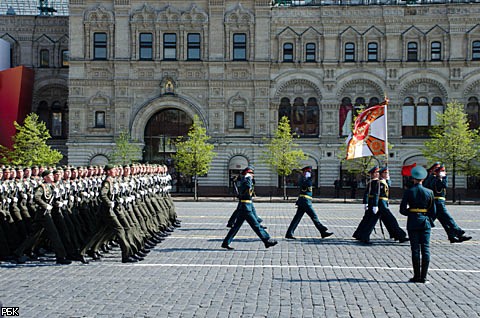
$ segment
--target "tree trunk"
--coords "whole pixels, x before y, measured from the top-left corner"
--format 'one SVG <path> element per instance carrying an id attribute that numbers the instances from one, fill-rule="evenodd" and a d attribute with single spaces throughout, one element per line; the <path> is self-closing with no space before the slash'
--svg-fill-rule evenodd
<path id="1" fill-rule="evenodd" d="M 198 179 L 196 175 L 193 177 L 195 178 L 194 181 L 194 200 L 197 201 L 198 201 L 198 195 L 197 191 L 198 187 Z"/>
<path id="2" fill-rule="evenodd" d="M 455 178 L 456 174 L 456 162 L 454 159 L 453 164 L 452 182 L 452 187 L 453 201 L 455 204 L 456 200 L 456 184 L 455 186 L 456 180 Z"/>
<path id="3" fill-rule="evenodd" d="M 286 176 L 284 176 L 282 177 L 283 181 L 283 198 L 285 201 L 287 197 L 286 190 Z"/>

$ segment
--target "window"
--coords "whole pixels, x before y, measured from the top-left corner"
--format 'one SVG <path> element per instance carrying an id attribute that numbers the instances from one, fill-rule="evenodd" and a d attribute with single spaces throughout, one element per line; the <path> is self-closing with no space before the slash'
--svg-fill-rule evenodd
<path id="1" fill-rule="evenodd" d="M 351 125 L 353 121 L 352 110 L 353 112 L 353 106 L 350 98 L 348 97 L 343 97 L 341 103 L 339 113 L 339 136 L 348 136 L 351 131 Z"/>
<path id="2" fill-rule="evenodd" d="M 372 62 L 373 61 L 378 61 L 378 44 L 374 42 L 370 42 L 372 43 L 368 43 L 368 58 L 367 56 L 368 61 Z"/>
<path id="3" fill-rule="evenodd" d="M 319 132 L 319 108 L 316 97 L 308 98 L 306 105 L 303 98 L 299 97 L 295 98 L 292 106 L 288 98 L 285 97 L 281 99 L 279 109 L 279 121 L 282 117 L 286 116 L 290 121 L 292 131 L 301 136 L 317 136 Z"/>
<path id="4" fill-rule="evenodd" d="M 246 60 L 247 57 L 246 52 L 246 34 L 244 33 L 237 33 L 233 35 L 233 60 Z"/>
<path id="5" fill-rule="evenodd" d="M 293 60 L 293 44 L 291 43 L 285 43 L 283 46 L 283 62 L 292 62 Z"/>
<path id="6" fill-rule="evenodd" d="M 306 54 L 305 61 L 308 62 L 315 62 L 316 60 L 316 44 L 314 43 L 307 43 L 306 46 Z"/>
<path id="7" fill-rule="evenodd" d="M 94 59 L 97 60 L 106 60 L 107 58 L 107 34 L 105 33 L 94 33 Z"/>
<path id="8" fill-rule="evenodd" d="M 379 98 L 375 97 L 371 97 L 373 98 L 370 98 L 368 105 L 368 107 L 372 107 L 377 105 L 380 104 Z"/>
<path id="9" fill-rule="evenodd" d="M 472 44 L 472 60 L 480 60 L 480 41 L 474 41 Z"/>
<path id="10" fill-rule="evenodd" d="M 431 60 L 434 61 L 440 61 L 441 59 L 441 43 L 436 41 L 431 43 Z"/>
<path id="11" fill-rule="evenodd" d="M 480 126 L 480 106 L 479 101 L 477 97 L 471 96 L 473 97 L 469 97 L 466 108 L 467 117 L 470 129 L 478 129 Z"/>
<path id="12" fill-rule="evenodd" d="M 39 66 L 42 67 L 49 67 L 49 50 L 45 49 L 41 49 L 43 50 L 40 50 L 40 57 Z"/>
<path id="13" fill-rule="evenodd" d="M 402 109 L 402 135 L 405 137 L 429 137 L 429 130 L 434 126 L 438 124 L 438 120 L 437 119 L 438 113 L 443 113 L 444 104 L 442 97 L 433 97 L 431 104 L 428 98 L 423 96 L 418 98 L 416 103 L 414 97 L 405 97 Z"/>
<path id="14" fill-rule="evenodd" d="M 153 58 L 153 38 L 152 33 L 140 33 L 139 40 L 139 59 L 142 60 L 152 60 Z"/>
<path id="15" fill-rule="evenodd" d="M 344 51 L 345 58 L 345 62 L 354 62 L 355 60 L 355 44 L 350 42 L 345 44 L 345 53 Z"/>
<path id="16" fill-rule="evenodd" d="M 67 50 L 62 50 L 61 53 L 61 66 L 64 67 L 69 67 L 69 51 Z"/>
<path id="17" fill-rule="evenodd" d="M 244 112 L 235 112 L 234 115 L 234 128 L 245 128 L 244 125 Z"/>
<path id="18" fill-rule="evenodd" d="M 60 104 L 58 101 L 56 101 L 52 103 L 52 107 L 51 128 L 51 133 L 52 137 L 62 137 L 63 133 L 62 128 L 62 112 Z"/>
<path id="19" fill-rule="evenodd" d="M 418 46 L 416 42 L 409 42 L 407 45 L 407 61 L 418 61 Z"/>
<path id="20" fill-rule="evenodd" d="M 164 42 L 163 59 L 166 60 L 176 60 L 177 56 L 176 57 L 177 43 L 177 35 L 174 33 L 165 33 L 163 39 L 164 37 Z"/>
<path id="21" fill-rule="evenodd" d="M 105 128 L 105 112 L 103 111 L 96 111 L 95 114 L 95 128 Z"/>
<path id="22" fill-rule="evenodd" d="M 187 60 L 199 60 L 201 59 L 200 40 L 200 34 L 198 33 L 189 33 L 187 36 Z"/>

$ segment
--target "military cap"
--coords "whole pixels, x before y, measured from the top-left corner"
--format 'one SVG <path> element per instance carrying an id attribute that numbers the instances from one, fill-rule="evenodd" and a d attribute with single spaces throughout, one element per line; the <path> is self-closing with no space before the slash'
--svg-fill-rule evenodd
<path id="1" fill-rule="evenodd" d="M 443 164 L 441 165 L 436 168 L 435 169 L 434 171 L 436 172 L 441 171 L 445 171 L 445 167 Z"/>
<path id="2" fill-rule="evenodd" d="M 47 169 L 48 170 L 44 170 L 41 175 L 43 176 L 41 177 L 44 177 L 52 173 L 52 171 L 51 171 Z"/>
<path id="3" fill-rule="evenodd" d="M 304 172 L 308 171 L 311 172 L 312 170 L 312 166 L 306 166 L 302 168 L 303 173 Z"/>
<path id="4" fill-rule="evenodd" d="M 441 165 L 441 164 L 440 162 L 436 162 L 427 170 L 430 171 L 434 171 L 437 167 Z"/>
<path id="5" fill-rule="evenodd" d="M 253 173 L 254 171 L 253 167 L 249 166 L 247 166 L 244 170 L 243 168 L 242 174 L 244 175 L 248 173 Z"/>
<path id="6" fill-rule="evenodd" d="M 389 171 L 388 167 L 384 166 L 386 167 L 382 167 L 379 171 L 380 174 L 386 171 Z"/>
<path id="7" fill-rule="evenodd" d="M 420 166 L 417 166 L 413 168 L 412 167 L 411 174 L 414 179 L 421 180 L 425 179 L 428 173 L 426 169 L 424 167 Z"/>
<path id="8" fill-rule="evenodd" d="M 375 166 L 367 172 L 370 174 L 372 174 L 378 171 L 379 171 L 379 167 L 377 166 Z"/>
<path id="9" fill-rule="evenodd" d="M 108 171 L 115 168 L 115 166 L 111 164 L 107 164 L 106 166 L 105 164 L 104 171 Z"/>

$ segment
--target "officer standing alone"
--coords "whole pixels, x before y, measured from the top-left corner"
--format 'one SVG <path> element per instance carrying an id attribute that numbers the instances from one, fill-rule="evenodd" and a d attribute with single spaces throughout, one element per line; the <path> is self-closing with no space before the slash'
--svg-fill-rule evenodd
<path id="1" fill-rule="evenodd" d="M 413 168 L 411 172 L 413 179 L 414 185 L 405 191 L 400 206 L 400 214 L 407 216 L 407 229 L 410 241 L 412 256 L 412 262 L 414 275 L 409 282 L 422 283 L 427 283 L 426 279 L 430 261 L 430 242 L 431 228 L 434 227 L 434 222 L 436 215 L 436 210 L 434 202 L 434 196 L 433 192 L 422 185 L 422 181 L 426 178 L 428 173 L 425 168 L 418 166 Z"/>

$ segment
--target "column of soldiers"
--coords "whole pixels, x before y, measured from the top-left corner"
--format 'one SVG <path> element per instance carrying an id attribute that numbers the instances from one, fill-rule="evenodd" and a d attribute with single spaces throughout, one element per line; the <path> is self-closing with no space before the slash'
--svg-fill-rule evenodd
<path id="1" fill-rule="evenodd" d="M 57 264 L 69 264 L 73 261 L 89 262 L 87 255 L 94 260 L 100 260 L 103 253 L 107 253 L 118 244 L 122 251 L 122 262 L 136 262 L 144 259 L 148 252 L 180 225 L 169 193 L 171 179 L 166 166 L 158 165 L 134 164 L 125 166 L 85 167 L 77 167 L 66 166 L 61 168 L 31 167 L 17 167 L 13 168 L 2 166 L 0 170 L 0 260 L 9 260 L 24 263 L 30 259 L 35 259 L 45 251 L 54 251 Z"/>

